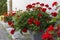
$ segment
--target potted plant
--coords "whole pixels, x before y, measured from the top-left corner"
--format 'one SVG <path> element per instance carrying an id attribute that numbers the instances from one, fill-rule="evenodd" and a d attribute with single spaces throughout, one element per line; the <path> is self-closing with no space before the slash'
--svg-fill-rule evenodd
<path id="1" fill-rule="evenodd" d="M 32 36 L 31 35 L 32 39 L 30 40 L 42 40 L 41 36 L 43 33 L 45 29 L 49 27 L 49 25 L 51 25 L 55 24 L 56 20 L 57 12 L 51 12 L 50 15 L 47 11 L 47 10 L 51 10 L 52 8 L 47 4 L 42 3 L 38 2 L 36 3 L 28 4 L 26 7 L 26 11 L 18 12 L 13 16 L 11 15 L 10 19 L 12 16 L 12 20 L 8 19 L 11 21 L 8 21 L 8 24 L 11 26 L 17 31 L 19 30 L 21 34 L 22 32 L 22 34 L 27 32 L 28 30 Z M 57 5 L 57 2 L 55 2 L 51 5 L 53 6 Z M 8 18 L 9 18 L 9 17 L 8 16 Z M 43 31 L 43 32 L 42 33 L 42 31 Z M 33 34 L 34 33 L 36 34 Z"/>

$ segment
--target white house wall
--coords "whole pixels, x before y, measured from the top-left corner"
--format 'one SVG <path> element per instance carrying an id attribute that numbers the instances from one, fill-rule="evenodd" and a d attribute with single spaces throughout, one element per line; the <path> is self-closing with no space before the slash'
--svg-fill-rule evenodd
<path id="1" fill-rule="evenodd" d="M 41 2 L 42 3 L 42 2 L 46 4 L 49 4 L 51 6 L 52 2 L 57 1 L 60 4 L 60 0 L 12 0 L 13 3 L 12 3 L 13 7 L 12 8 L 13 10 L 25 10 L 25 7 L 27 4 L 34 3 L 34 2 Z M 9 6 L 8 6 L 8 10 L 9 10 Z M 8 0 L 9 1 L 9 0 Z M 9 3 L 9 2 L 8 2 Z M 9 4 L 8 5 L 9 5 Z"/>

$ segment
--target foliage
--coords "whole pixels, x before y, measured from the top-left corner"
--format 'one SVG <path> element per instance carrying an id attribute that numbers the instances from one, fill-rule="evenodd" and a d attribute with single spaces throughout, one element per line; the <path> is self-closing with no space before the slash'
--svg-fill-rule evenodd
<path id="1" fill-rule="evenodd" d="M 60 9 L 58 12 L 58 17 L 60 20 Z"/>
<path id="2" fill-rule="evenodd" d="M 7 13 L 7 0 L 0 0 L 0 15 Z"/>
<path id="3" fill-rule="evenodd" d="M 14 27 L 15 30 L 20 30 L 20 31 L 25 33 L 26 32 L 29 30 L 33 31 L 37 33 L 41 31 L 39 30 L 45 30 L 49 25 L 53 25 L 55 23 L 53 22 L 57 22 L 56 21 L 57 12 L 51 12 L 50 15 L 47 11 L 47 10 L 51 10 L 52 8 L 48 6 L 50 5 L 46 4 L 42 4 L 41 2 L 41 5 L 38 1 L 37 3 L 29 4 L 26 6 L 26 11 L 17 11 L 16 13 L 12 13 L 8 18 L 8 15 L 6 19 L 8 19 L 8 21 L 7 21 L 10 26 Z M 12 21 L 11 19 L 12 17 Z M 54 5 L 55 7 L 55 4 Z M 45 5 L 45 6 L 44 7 L 44 5 Z M 46 8 L 45 9 L 45 7 L 46 7 Z M 5 15 L 5 17 L 6 17 L 6 16 Z M 52 17 L 51 18 L 51 16 L 52 16 Z"/>

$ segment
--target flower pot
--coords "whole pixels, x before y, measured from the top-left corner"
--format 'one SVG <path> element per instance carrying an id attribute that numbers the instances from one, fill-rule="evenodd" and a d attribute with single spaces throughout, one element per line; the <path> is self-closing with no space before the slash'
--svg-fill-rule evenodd
<path id="1" fill-rule="evenodd" d="M 42 34 L 45 32 L 40 32 L 36 34 L 34 34 L 31 32 L 30 31 L 30 36 L 31 40 L 42 40 Z"/>

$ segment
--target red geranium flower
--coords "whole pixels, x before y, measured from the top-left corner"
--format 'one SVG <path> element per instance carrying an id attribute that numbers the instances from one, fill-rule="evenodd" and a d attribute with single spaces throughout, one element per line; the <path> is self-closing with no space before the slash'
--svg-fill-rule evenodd
<path id="1" fill-rule="evenodd" d="M 43 12 L 46 12 L 47 9 L 45 8 L 41 8 L 42 13 Z"/>
<path id="2" fill-rule="evenodd" d="M 13 12 L 12 15 L 13 16 L 17 13 Z"/>
<path id="3" fill-rule="evenodd" d="M 27 28 L 23 28 L 25 29 L 22 29 L 22 32 L 26 33 L 28 29 Z"/>
<path id="4" fill-rule="evenodd" d="M 56 6 L 58 3 L 57 2 L 53 2 L 52 5 L 52 6 Z"/>
<path id="5" fill-rule="evenodd" d="M 52 25 L 50 25 L 47 29 L 47 31 L 53 31 L 54 30 L 54 26 Z"/>
<path id="6" fill-rule="evenodd" d="M 42 17 L 42 13 L 41 15 L 39 12 L 38 17 Z"/>
<path id="7" fill-rule="evenodd" d="M 34 20 L 33 16 L 32 18 L 29 18 L 28 20 L 28 24 L 32 24 L 32 23 Z"/>
<path id="8" fill-rule="evenodd" d="M 50 33 L 46 32 L 46 33 L 42 35 L 42 38 L 43 40 L 47 39 L 52 38 L 52 35 Z"/>
<path id="9" fill-rule="evenodd" d="M 35 5 L 35 3 L 32 3 L 32 5 Z"/>
<path id="10" fill-rule="evenodd" d="M 38 20 L 34 20 L 34 24 L 38 26 L 40 25 L 40 22 Z"/>
<path id="11" fill-rule="evenodd" d="M 27 8 L 32 8 L 32 5 L 30 4 L 25 7 Z"/>
<path id="12" fill-rule="evenodd" d="M 52 12 L 51 15 L 55 17 L 57 16 L 57 12 Z"/>
<path id="13" fill-rule="evenodd" d="M 40 2 L 36 2 L 36 4 L 40 4 Z"/>
<path id="14" fill-rule="evenodd" d="M 47 5 L 46 3 L 45 7 L 49 7 L 48 3 Z"/>
<path id="15" fill-rule="evenodd" d="M 11 30 L 10 33 L 13 34 L 14 34 L 15 30 Z"/>
<path id="16" fill-rule="evenodd" d="M 12 25 L 14 23 L 12 21 L 8 21 L 8 25 Z"/>
<path id="17" fill-rule="evenodd" d="M 50 10 L 53 8 L 49 7 L 47 8 Z"/>
<path id="18" fill-rule="evenodd" d="M 44 3 L 41 3 L 40 6 L 44 6 Z"/>

